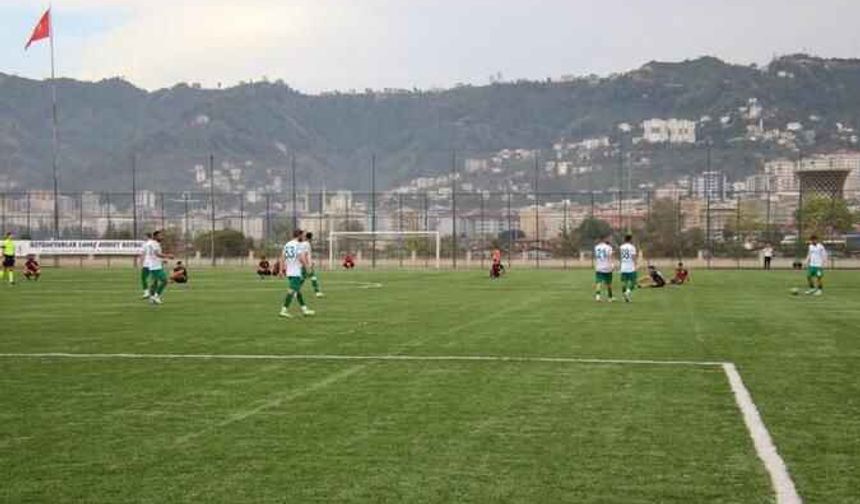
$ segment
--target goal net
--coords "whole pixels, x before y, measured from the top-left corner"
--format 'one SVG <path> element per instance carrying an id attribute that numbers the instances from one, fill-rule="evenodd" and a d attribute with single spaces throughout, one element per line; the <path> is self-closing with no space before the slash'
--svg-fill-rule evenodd
<path id="1" fill-rule="evenodd" d="M 341 265 L 346 256 L 351 257 L 360 268 L 365 265 L 395 267 L 425 267 L 440 268 L 440 235 L 438 231 L 366 231 L 360 232 L 340 231 L 329 233 L 329 269 L 333 269 Z"/>

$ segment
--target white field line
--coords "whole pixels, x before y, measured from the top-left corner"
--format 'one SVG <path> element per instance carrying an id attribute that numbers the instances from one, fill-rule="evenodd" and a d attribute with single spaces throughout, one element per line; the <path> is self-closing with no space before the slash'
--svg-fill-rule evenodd
<path id="1" fill-rule="evenodd" d="M 503 356 L 481 355 L 420 356 L 414 355 L 341 355 L 319 354 L 285 354 L 281 355 L 251 354 L 151 354 L 129 353 L 70 353 L 51 352 L 47 353 L 0 353 L 0 358 L 48 358 L 71 359 L 144 359 L 179 360 L 242 360 L 325 361 L 414 361 L 457 362 L 501 362 L 566 363 L 624 365 L 644 365 L 710 367 L 722 366 L 724 362 L 698 361 L 620 359 Z"/>
<path id="2" fill-rule="evenodd" d="M 758 410 L 735 365 L 731 363 L 723 363 L 722 367 L 727 377 L 747 428 L 753 441 L 757 455 L 762 461 L 771 479 L 772 486 L 775 490 L 778 504 L 801 504 L 802 500 L 797 491 L 784 462 L 777 450 L 767 429 L 762 420 Z"/>
<path id="3" fill-rule="evenodd" d="M 176 444 L 182 444 L 215 430 L 219 429 L 244 420 L 266 410 L 303 397 L 344 379 L 366 368 L 370 364 L 358 364 L 334 373 L 320 380 L 299 389 L 280 394 L 251 408 L 237 412 L 218 422 L 195 432 L 190 433 L 180 437 L 176 440 Z"/>
<path id="4" fill-rule="evenodd" d="M 697 367 L 721 367 L 726 375 L 757 454 L 768 473 L 779 504 L 802 504 L 802 500 L 797 491 L 784 462 L 778 452 L 748 390 L 745 386 L 735 365 L 729 362 L 666 360 L 536 357 L 496 356 L 482 355 L 444 356 L 384 355 L 338 355 L 316 354 L 275 355 L 255 354 L 174 354 L 100 353 L 0 353 L 0 358 L 116 359 L 210 360 L 313 361 L 414 361 L 437 362 L 502 362 L 628 365 L 678 366 Z M 290 394 L 230 417 L 215 427 L 221 427 L 241 420 L 279 403 L 293 399 Z M 343 378 L 340 372 L 297 394 L 300 396 Z M 179 439 L 180 443 L 204 433 L 205 430 Z M 361 367 L 348 369 L 347 376 L 362 368 Z"/>

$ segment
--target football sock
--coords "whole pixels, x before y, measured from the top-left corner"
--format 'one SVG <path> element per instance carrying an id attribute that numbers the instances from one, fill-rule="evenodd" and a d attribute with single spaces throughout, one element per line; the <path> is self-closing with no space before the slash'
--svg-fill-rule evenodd
<path id="1" fill-rule="evenodd" d="M 295 295 L 295 293 L 291 291 L 287 294 L 283 306 L 288 309 L 291 304 L 292 300 Z"/>
<path id="2" fill-rule="evenodd" d="M 148 270 L 141 269 L 141 273 L 140 278 L 142 287 L 144 290 L 148 290 L 149 286 L 147 281 L 148 279 L 149 273 L 148 275 Z"/>
<path id="3" fill-rule="evenodd" d="M 303 296 L 299 291 L 296 295 L 297 300 L 300 306 L 304 307 L 305 305 L 304 298 L 303 300 Z"/>

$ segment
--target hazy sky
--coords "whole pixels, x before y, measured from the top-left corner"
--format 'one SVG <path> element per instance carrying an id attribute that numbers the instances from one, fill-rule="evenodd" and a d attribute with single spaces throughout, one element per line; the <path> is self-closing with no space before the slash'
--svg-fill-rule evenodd
<path id="1" fill-rule="evenodd" d="M 801 51 L 830 57 L 860 57 L 860 0 L 531 0 L 527 1 L 443 0 L 59 0 L 53 1 L 58 74 L 90 81 L 119 75 L 149 90 L 182 82 L 201 82 L 204 86 L 231 85 L 246 79 L 281 78 L 303 92 L 392 87 L 449 87 L 459 82 L 484 85 L 492 73 L 501 72 L 505 79 L 557 77 L 566 74 L 608 73 L 632 69 L 650 60 L 681 60 L 707 54 L 737 63 L 766 63 L 774 55 Z M 48 43 L 35 44 L 25 53 L 23 45 L 48 2 L 27 0 L 0 0 L 0 71 L 36 78 L 49 75 Z"/>

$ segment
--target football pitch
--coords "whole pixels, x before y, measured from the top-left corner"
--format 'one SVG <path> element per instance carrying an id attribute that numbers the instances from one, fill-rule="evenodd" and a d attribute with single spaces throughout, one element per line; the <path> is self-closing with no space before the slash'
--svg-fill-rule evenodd
<path id="1" fill-rule="evenodd" d="M 285 320 L 277 316 L 285 291 L 285 281 L 259 280 L 250 271 L 224 270 L 192 271 L 191 286 L 169 286 L 163 307 L 142 302 L 135 270 L 48 270 L 40 282 L 0 287 L 0 502 L 379 502 L 774 503 L 780 488 L 754 440 L 757 426 L 765 429 L 803 503 L 860 503 L 860 272 L 829 272 L 824 297 L 790 296 L 789 289 L 803 286 L 803 274 L 788 272 L 694 271 L 692 286 L 637 290 L 632 304 L 594 302 L 588 271 L 515 270 L 494 283 L 482 272 L 322 272 L 323 299 L 314 298 L 309 284 L 303 289 L 316 317 Z M 737 369 L 758 425 L 742 407 L 726 369 Z"/>

